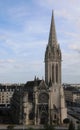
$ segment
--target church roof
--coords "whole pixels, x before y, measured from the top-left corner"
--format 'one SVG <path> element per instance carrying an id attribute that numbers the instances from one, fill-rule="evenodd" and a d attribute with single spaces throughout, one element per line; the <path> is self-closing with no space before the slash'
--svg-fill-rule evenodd
<path id="1" fill-rule="evenodd" d="M 28 81 L 25 85 L 25 89 L 27 87 L 34 87 L 35 85 L 39 86 L 39 85 L 42 80 L 36 80 L 32 81 Z"/>
<path id="2" fill-rule="evenodd" d="M 28 91 L 33 91 L 33 90 L 35 86 L 39 89 L 47 89 L 48 87 L 46 84 L 44 80 L 41 80 L 37 79 L 33 81 L 29 81 L 25 84 L 24 89 Z"/>

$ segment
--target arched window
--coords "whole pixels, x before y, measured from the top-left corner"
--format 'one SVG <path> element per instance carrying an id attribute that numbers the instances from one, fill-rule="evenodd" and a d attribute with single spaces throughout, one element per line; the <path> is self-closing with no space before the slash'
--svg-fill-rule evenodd
<path id="1" fill-rule="evenodd" d="M 54 84 L 54 63 L 52 66 L 52 81 Z"/>
<path id="2" fill-rule="evenodd" d="M 58 64 L 56 64 L 56 83 L 58 83 Z"/>

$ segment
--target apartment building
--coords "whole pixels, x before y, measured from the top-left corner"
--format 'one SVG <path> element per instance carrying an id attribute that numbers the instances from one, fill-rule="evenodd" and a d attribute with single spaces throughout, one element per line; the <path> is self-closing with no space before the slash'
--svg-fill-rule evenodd
<path id="1" fill-rule="evenodd" d="M 21 86 L 24 86 L 20 84 L 0 84 L 0 108 L 5 107 L 10 107 L 10 101 L 13 94 L 16 89 L 19 90 Z"/>
<path id="2" fill-rule="evenodd" d="M 71 105 L 77 105 L 75 104 L 79 105 L 80 103 L 80 92 L 78 88 L 70 86 L 66 86 L 68 87 L 64 88 L 65 99 L 68 104 Z"/>

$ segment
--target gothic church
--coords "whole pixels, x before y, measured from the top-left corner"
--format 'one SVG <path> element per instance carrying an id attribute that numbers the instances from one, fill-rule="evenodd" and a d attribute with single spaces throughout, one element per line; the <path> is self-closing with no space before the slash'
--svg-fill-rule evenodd
<path id="1" fill-rule="evenodd" d="M 67 109 L 65 106 L 65 100 L 64 95 L 63 88 L 61 84 L 61 63 L 62 59 L 60 47 L 58 43 L 57 42 L 56 31 L 55 29 L 54 16 L 52 11 L 52 16 L 51 21 L 50 30 L 48 43 L 45 54 L 45 81 L 43 80 L 39 80 L 39 79 L 35 77 L 34 81 L 28 81 L 23 88 L 19 91 L 16 90 L 11 100 L 11 110 L 12 118 L 16 123 L 28 125 L 31 124 L 38 125 L 47 123 L 52 124 L 56 123 L 61 124 L 63 123 L 63 118 L 64 120 L 67 116 Z"/>

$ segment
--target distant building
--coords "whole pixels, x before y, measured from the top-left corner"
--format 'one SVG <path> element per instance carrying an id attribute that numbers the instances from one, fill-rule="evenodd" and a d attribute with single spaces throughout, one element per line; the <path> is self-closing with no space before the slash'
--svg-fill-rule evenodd
<path id="1" fill-rule="evenodd" d="M 29 81 L 25 84 L 24 89 L 22 89 L 19 91 L 15 91 L 11 100 L 11 108 L 12 118 L 15 123 L 22 123 L 26 125 L 32 124 L 37 125 L 48 123 L 50 124 L 57 123 L 62 124 L 64 119 L 67 117 L 67 110 L 65 106 L 65 100 L 64 95 L 63 88 L 61 84 L 61 63 L 62 59 L 60 47 L 58 43 L 57 44 L 56 32 L 55 30 L 54 17 L 52 12 L 52 16 L 50 30 L 49 39 L 45 54 L 45 82 L 42 78 L 42 81 L 35 77 L 34 81 Z"/>
<path id="2" fill-rule="evenodd" d="M 10 101 L 13 94 L 16 89 L 19 90 L 22 85 L 16 84 L 0 84 L 0 108 L 1 108 L 5 107 L 3 108 L 7 107 L 5 108 L 10 107 Z"/>
<path id="3" fill-rule="evenodd" d="M 68 85 L 68 87 L 67 85 L 64 89 L 65 99 L 68 105 L 74 105 L 72 106 L 79 105 L 80 107 L 80 91 L 78 87 L 76 87 Z"/>

